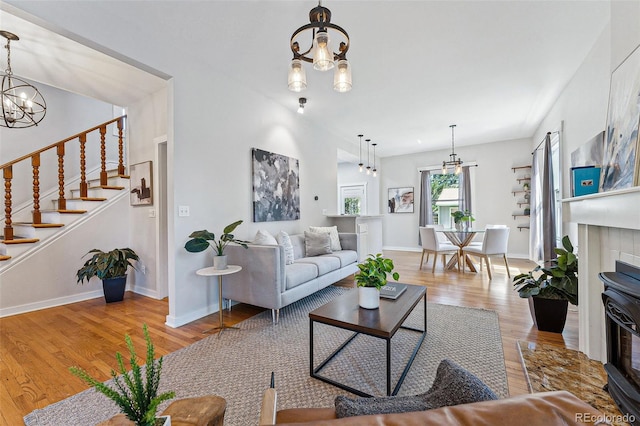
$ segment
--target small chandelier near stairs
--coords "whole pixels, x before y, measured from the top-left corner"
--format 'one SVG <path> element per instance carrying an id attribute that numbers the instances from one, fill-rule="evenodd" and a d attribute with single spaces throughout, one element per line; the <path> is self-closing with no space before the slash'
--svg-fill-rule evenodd
<path id="1" fill-rule="evenodd" d="M 19 40 L 19 37 L 11 32 L 0 30 L 0 35 L 7 39 L 7 43 L 5 47 L 7 50 L 7 69 L 1 74 L 2 78 L 1 98 L 2 110 L 2 120 L 0 120 L 0 126 L 11 128 L 25 128 L 37 125 L 44 117 L 46 113 L 46 103 L 43 97 L 37 88 L 23 80 L 14 76 L 11 67 L 11 59 L 10 42 Z"/>

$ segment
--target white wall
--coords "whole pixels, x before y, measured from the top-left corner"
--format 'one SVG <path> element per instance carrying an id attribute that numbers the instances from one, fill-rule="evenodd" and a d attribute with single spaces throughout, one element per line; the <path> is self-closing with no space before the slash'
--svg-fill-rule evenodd
<path id="1" fill-rule="evenodd" d="M 474 227 L 482 228 L 487 224 L 507 224 L 511 229 L 509 243 L 509 256 L 518 257 L 528 257 L 528 230 L 517 231 L 516 225 L 523 219 L 514 220 L 511 214 L 519 210 L 512 192 L 517 186 L 516 177 L 511 168 L 523 164 L 530 164 L 530 139 L 522 139 L 472 146 L 456 147 L 456 153 L 467 163 L 476 162 L 479 166 L 471 168 L 473 197 L 472 212 L 475 218 Z M 420 193 L 420 178 L 418 168 L 441 164 L 443 159 L 448 159 L 449 151 L 441 150 L 408 155 L 382 158 L 381 199 L 381 211 L 385 213 L 383 224 L 383 240 L 386 249 L 418 249 L 418 236 Z M 413 214 L 388 214 L 385 206 L 387 188 L 413 186 L 415 195 Z"/>

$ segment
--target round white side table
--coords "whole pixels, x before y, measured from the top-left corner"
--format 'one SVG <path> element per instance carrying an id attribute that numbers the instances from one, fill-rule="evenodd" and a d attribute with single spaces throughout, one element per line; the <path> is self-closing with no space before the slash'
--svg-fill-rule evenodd
<path id="1" fill-rule="evenodd" d="M 222 294 L 223 276 L 239 272 L 243 267 L 236 265 L 228 265 L 227 269 L 214 269 L 214 267 L 209 267 L 200 269 L 195 273 L 200 276 L 218 276 L 218 285 L 219 293 L 218 291 L 219 307 L 219 325 L 210 329 L 203 331 L 204 334 L 215 330 L 219 330 L 218 338 L 222 334 L 223 330 L 228 328 L 237 329 L 239 327 L 226 326 L 223 321 Z"/>

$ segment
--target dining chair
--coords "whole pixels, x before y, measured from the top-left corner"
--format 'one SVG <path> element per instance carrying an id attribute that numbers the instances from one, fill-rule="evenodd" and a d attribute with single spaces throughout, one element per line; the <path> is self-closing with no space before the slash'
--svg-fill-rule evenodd
<path id="1" fill-rule="evenodd" d="M 490 281 L 492 278 L 492 273 L 490 260 L 489 256 L 494 255 L 502 255 L 505 263 L 508 277 L 510 278 L 510 272 L 506 254 L 508 245 L 508 239 L 510 230 L 511 229 L 505 226 L 499 227 L 487 227 L 484 233 L 483 241 L 481 246 L 475 246 L 471 245 L 463 248 L 463 257 L 469 254 L 480 258 L 480 270 L 482 270 L 482 264 L 483 258 L 486 264 L 488 274 Z M 464 263 L 463 265 L 463 273 L 464 271 Z"/>
<path id="2" fill-rule="evenodd" d="M 482 247 L 484 236 L 484 232 L 482 235 L 483 239 L 482 237 L 479 241 L 472 241 L 472 242 L 468 244 L 468 246 L 473 247 L 478 247 L 478 248 Z M 488 224 L 486 225 L 485 226 L 485 230 L 489 228 L 507 228 L 507 225 L 501 224 Z"/>
<path id="3" fill-rule="evenodd" d="M 437 255 L 442 254 L 443 268 L 446 268 L 446 255 L 449 254 L 458 255 L 458 247 L 457 247 L 450 243 L 442 242 L 438 237 L 436 230 L 437 225 L 427 225 L 419 228 L 421 240 L 422 252 L 421 260 L 419 269 L 422 269 L 424 258 L 424 254 L 427 253 L 427 263 L 432 252 L 434 255 L 432 273 L 435 272 L 435 268 L 437 260 Z"/>

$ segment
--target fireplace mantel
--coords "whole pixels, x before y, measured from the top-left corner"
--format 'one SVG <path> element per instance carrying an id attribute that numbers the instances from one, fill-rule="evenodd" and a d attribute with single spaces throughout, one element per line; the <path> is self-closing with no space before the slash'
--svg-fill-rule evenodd
<path id="1" fill-rule="evenodd" d="M 563 204 L 563 221 L 578 224 L 578 235 L 577 242 L 579 262 L 579 307 L 579 349 L 592 359 L 606 362 L 605 314 L 601 297 L 603 286 L 597 273 L 615 270 L 614 262 L 622 257 L 640 258 L 640 254 L 635 244 L 625 244 L 625 249 L 621 248 L 622 244 L 619 240 L 625 239 L 625 243 L 634 238 L 633 234 L 640 230 L 640 187 L 593 194 L 561 200 Z"/>

